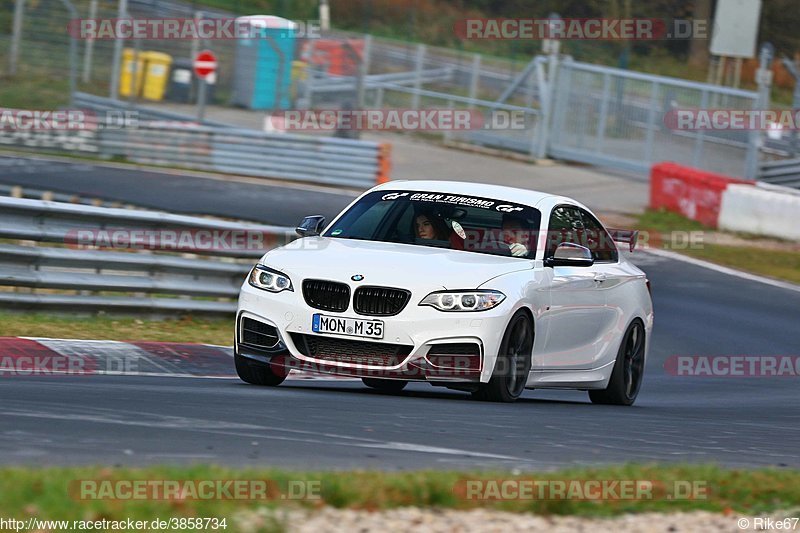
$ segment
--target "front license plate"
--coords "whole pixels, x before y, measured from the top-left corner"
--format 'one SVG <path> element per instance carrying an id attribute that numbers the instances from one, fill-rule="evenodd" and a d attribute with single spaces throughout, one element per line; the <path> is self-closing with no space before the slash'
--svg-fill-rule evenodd
<path id="1" fill-rule="evenodd" d="M 312 318 L 312 331 L 316 333 L 321 333 L 343 335 L 348 335 L 378 339 L 383 339 L 383 321 L 330 316 L 319 314 L 314 314 Z"/>

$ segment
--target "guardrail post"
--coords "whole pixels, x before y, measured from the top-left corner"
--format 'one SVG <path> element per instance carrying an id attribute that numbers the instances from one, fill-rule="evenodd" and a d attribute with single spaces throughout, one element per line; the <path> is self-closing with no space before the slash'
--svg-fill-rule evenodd
<path id="1" fill-rule="evenodd" d="M 419 91 L 421 90 L 422 82 L 422 72 L 424 65 L 426 50 L 426 46 L 420 43 L 417 48 L 415 67 L 414 87 L 415 91 L 412 95 L 412 109 L 419 109 L 420 97 Z"/>
<path id="2" fill-rule="evenodd" d="M 77 49 L 77 37 L 71 32 L 69 39 L 69 66 L 70 70 L 69 75 L 69 83 L 70 105 L 74 105 L 77 91 L 77 70 L 78 66 Z M 61 0 L 62 5 L 68 10 L 71 19 L 76 20 L 79 18 L 79 14 L 77 10 L 70 0 Z"/>
<path id="3" fill-rule="evenodd" d="M 89 83 L 91 76 L 92 63 L 94 44 L 94 38 L 88 37 L 84 49 L 84 61 L 82 77 L 83 83 Z M 91 0 L 89 10 L 89 19 L 95 19 L 97 16 L 97 8 L 98 0 Z"/>
<path id="4" fill-rule="evenodd" d="M 608 113 L 608 106 L 609 102 L 611 81 L 609 72 L 605 72 L 603 75 L 603 90 L 600 105 L 600 115 L 598 121 L 596 132 L 595 152 L 600 153 L 604 144 Z"/>
<path id="5" fill-rule="evenodd" d="M 25 5 L 25 0 L 16 0 L 13 18 L 13 24 L 11 44 L 9 55 L 9 67 L 8 74 L 14 76 L 17 72 L 17 68 L 19 52 L 19 46 L 22 35 L 24 9 Z"/>
<path id="6" fill-rule="evenodd" d="M 447 143 L 452 140 L 453 129 L 445 129 L 443 135 L 443 140 Z M 454 108 L 454 103 L 452 100 L 448 100 L 447 108 L 451 113 Z M 470 103 L 469 107 L 471 108 L 474 106 Z"/>
<path id="7" fill-rule="evenodd" d="M 477 98 L 480 77 L 481 59 L 480 54 L 474 54 L 473 57 L 469 90 L 469 98 L 473 100 Z M 470 102 L 469 109 L 474 109 L 474 102 Z"/>
<path id="8" fill-rule="evenodd" d="M 382 143 L 379 145 L 378 160 L 378 172 L 376 176 L 376 183 L 379 184 L 385 183 L 391 180 L 390 176 L 391 168 L 391 143 Z"/>
<path id="9" fill-rule="evenodd" d="M 109 97 L 114 100 L 118 100 L 120 71 L 121 65 L 122 51 L 124 43 L 122 39 L 118 37 L 114 42 L 114 47 L 112 60 L 112 64 L 110 86 L 110 93 Z M 119 0 L 118 7 L 117 18 L 122 19 L 126 17 L 127 11 L 127 0 Z"/>
<path id="10" fill-rule="evenodd" d="M 793 109 L 800 109 L 800 61 L 793 61 L 786 57 L 783 57 L 782 62 L 787 71 L 793 76 L 795 83 L 793 94 Z M 796 158 L 800 149 L 800 132 L 796 128 L 791 134 L 792 139 L 791 144 L 791 156 Z"/>
<path id="11" fill-rule="evenodd" d="M 704 130 L 700 129 L 696 134 L 692 157 L 692 166 L 696 168 L 700 168 L 701 160 L 704 146 L 705 134 Z M 700 109 L 705 110 L 709 109 L 709 92 L 703 88 L 701 98 Z"/>
<path id="12" fill-rule="evenodd" d="M 542 61 L 537 56 L 535 69 L 540 101 L 540 113 L 537 117 L 536 134 L 535 132 L 537 147 L 534 156 L 540 159 L 545 158 L 547 154 L 547 150 L 550 124 L 553 115 L 552 111 L 554 86 L 555 82 L 555 69 L 551 66 L 550 77 L 545 73 L 545 69 Z M 550 61 L 557 61 L 557 56 L 551 56 Z"/>
<path id="13" fill-rule="evenodd" d="M 772 82 L 772 72 L 770 68 L 774 54 L 774 46 L 770 43 L 765 43 L 761 45 L 759 57 L 760 66 L 756 74 L 756 80 L 758 87 L 758 98 L 756 103 L 757 109 L 764 110 L 768 109 L 770 104 L 770 94 Z M 747 179 L 756 179 L 758 175 L 758 155 L 762 142 L 762 136 L 760 132 L 753 130 L 748 138 L 748 147 L 745 164 L 745 170 L 744 174 Z"/>
<path id="14" fill-rule="evenodd" d="M 544 133 L 545 137 L 544 142 L 549 149 L 560 140 L 561 133 L 565 125 L 567 111 L 566 107 L 571 99 L 571 89 L 572 59 L 568 56 L 562 63 L 556 55 L 551 55 L 549 59 L 548 78 L 548 104 L 547 109 L 549 116 L 545 123 Z M 563 92 L 558 90 L 562 87 L 564 88 Z"/>
<path id="15" fill-rule="evenodd" d="M 369 33 L 364 36 L 363 51 L 359 62 L 356 83 L 356 106 L 359 110 L 364 109 L 365 103 L 365 92 L 366 78 L 368 74 L 370 61 L 372 37 Z"/>
<path id="16" fill-rule="evenodd" d="M 648 116 L 645 149 L 645 162 L 648 164 L 652 164 L 654 145 L 656 110 L 657 106 L 659 85 L 657 81 L 653 81 L 651 88 L 650 103 L 648 111 Z"/>

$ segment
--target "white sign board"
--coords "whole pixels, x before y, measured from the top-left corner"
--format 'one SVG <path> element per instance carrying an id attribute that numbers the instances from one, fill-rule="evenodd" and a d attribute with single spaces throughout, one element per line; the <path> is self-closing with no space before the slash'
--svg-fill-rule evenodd
<path id="1" fill-rule="evenodd" d="M 718 0 L 715 13 L 710 48 L 711 54 L 719 56 L 750 58 L 756 57 L 758 31 L 762 4 L 762 0 Z"/>

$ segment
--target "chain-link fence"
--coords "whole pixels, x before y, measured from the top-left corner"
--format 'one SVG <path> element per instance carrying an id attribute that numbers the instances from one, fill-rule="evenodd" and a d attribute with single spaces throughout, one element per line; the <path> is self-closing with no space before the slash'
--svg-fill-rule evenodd
<path id="1" fill-rule="evenodd" d="M 69 100 L 61 89 L 70 72 L 69 52 L 70 34 L 68 27 L 72 17 L 61 0 L 39 0 L 35 2 L 24 1 L 16 57 L 12 58 L 14 26 L 13 15 L 0 19 L 0 58 L 3 72 L 14 77 L 21 85 L 37 83 L 40 87 L 49 79 L 62 95 L 50 94 L 53 100 L 63 105 Z M 191 58 L 199 51 L 207 48 L 213 50 L 220 62 L 214 90 L 210 95 L 213 102 L 226 103 L 231 94 L 236 40 L 170 39 L 130 39 L 122 42 L 122 47 L 134 52 L 160 52 L 169 55 L 172 65 L 179 64 L 190 70 Z M 111 87 L 116 43 L 114 39 L 78 39 L 78 60 L 76 65 L 79 90 L 108 97 Z M 230 18 L 231 14 L 221 11 L 195 9 L 191 5 L 157 0 L 128 0 L 126 10 L 121 18 L 140 19 L 175 19 Z M 72 0 L 80 19 L 102 19 L 107 20 L 120 18 L 117 0 Z M 131 92 L 122 86 L 121 91 L 123 99 Z"/>

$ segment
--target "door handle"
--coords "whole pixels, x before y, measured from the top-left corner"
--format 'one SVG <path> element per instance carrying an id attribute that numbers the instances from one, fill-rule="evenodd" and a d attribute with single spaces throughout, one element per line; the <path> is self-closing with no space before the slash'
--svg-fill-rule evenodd
<path id="1" fill-rule="evenodd" d="M 607 280 L 607 278 L 606 274 L 602 273 L 596 273 L 594 276 L 594 281 L 597 283 L 601 283 Z"/>

